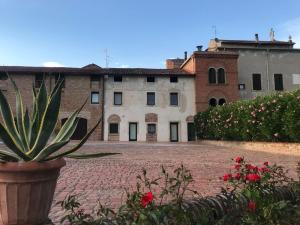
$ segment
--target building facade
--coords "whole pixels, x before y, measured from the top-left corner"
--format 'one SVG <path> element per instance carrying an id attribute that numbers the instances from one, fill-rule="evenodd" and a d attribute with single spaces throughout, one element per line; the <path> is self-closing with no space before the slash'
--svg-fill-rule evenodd
<path id="1" fill-rule="evenodd" d="M 63 79 L 64 83 L 58 128 L 62 125 L 74 110 L 78 108 L 86 101 L 86 103 L 79 116 L 79 122 L 72 139 L 78 140 L 84 137 L 89 129 L 101 118 L 102 121 L 90 138 L 90 140 L 120 141 L 175 142 L 195 141 L 195 134 L 193 120 L 195 113 L 206 110 L 209 106 L 215 106 L 243 99 L 251 99 L 259 95 L 269 94 L 275 91 L 293 90 L 300 87 L 300 49 L 293 48 L 294 44 L 291 40 L 287 42 L 277 41 L 260 41 L 257 34 L 254 41 L 212 39 L 207 50 L 203 52 L 201 45 L 188 57 L 185 51 L 184 58 L 168 59 L 166 63 L 166 69 L 124 68 L 102 68 L 94 64 L 79 68 L 0 66 L 0 89 L 7 97 L 14 110 L 15 104 L 15 94 L 12 86 L 6 75 L 8 73 L 16 82 L 24 99 L 24 104 L 31 108 L 32 102 L 32 85 L 38 90 L 44 78 L 47 89 L 51 90 L 59 79 Z"/>
<path id="2" fill-rule="evenodd" d="M 291 39 L 288 41 L 277 41 L 273 38 L 269 41 L 260 41 L 257 34 L 254 40 L 228 40 L 214 39 L 210 41 L 207 51 L 214 52 L 236 52 L 239 56 L 237 65 L 238 65 L 239 94 L 241 99 L 251 99 L 261 95 L 271 94 L 276 91 L 287 91 L 299 88 L 300 82 L 300 49 L 296 49 L 293 47 L 295 43 Z"/>
<path id="3" fill-rule="evenodd" d="M 195 140 L 195 134 L 193 124 L 193 117 L 196 113 L 195 104 L 195 90 L 194 75 L 185 73 L 169 74 L 163 73 L 154 75 L 152 74 L 147 75 L 145 71 L 143 75 L 127 74 L 129 75 L 120 74 L 110 75 L 105 78 L 105 103 L 104 110 L 105 114 L 104 118 L 105 122 L 104 131 L 104 140 L 115 141 L 140 141 L 157 142 L 179 141 L 183 142 Z"/>

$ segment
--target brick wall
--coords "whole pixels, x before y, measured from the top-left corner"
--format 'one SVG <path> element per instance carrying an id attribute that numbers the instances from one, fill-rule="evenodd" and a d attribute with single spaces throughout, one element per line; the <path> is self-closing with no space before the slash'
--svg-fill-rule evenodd
<path id="1" fill-rule="evenodd" d="M 65 88 L 63 89 L 62 96 L 61 108 L 59 118 L 60 120 L 67 117 L 84 103 L 86 99 L 88 99 L 86 104 L 79 116 L 83 118 L 87 119 L 87 130 L 91 129 L 93 126 L 102 115 L 103 95 L 103 80 L 101 76 L 100 80 L 97 85 L 91 86 L 90 77 L 89 75 L 65 75 Z M 25 106 L 26 105 L 30 111 L 32 107 L 32 86 L 36 77 L 32 74 L 11 74 L 21 92 Z M 15 109 L 15 94 L 12 86 L 9 80 L 0 80 L 0 87 L 4 92 L 9 102 L 12 106 L 13 112 Z M 102 122 L 91 136 L 89 140 L 102 140 Z M 100 95 L 100 104 L 91 104 L 90 95 L 91 91 L 99 91 Z M 54 88 L 55 80 L 54 76 L 46 76 L 46 84 L 48 92 L 53 86 Z"/>
<path id="2" fill-rule="evenodd" d="M 237 61 L 238 55 L 233 53 L 230 54 L 228 53 L 225 54 L 216 52 L 217 53 L 203 52 L 194 52 L 194 53 L 185 64 L 182 69 L 188 72 L 196 73 L 195 81 L 196 91 L 196 108 L 197 112 L 202 111 L 208 108 L 209 104 L 208 103 L 210 98 L 225 98 L 226 102 L 230 102 L 235 101 L 239 99 L 238 86 L 238 80 Z M 210 67 L 219 68 L 224 68 L 226 76 L 226 84 L 209 84 L 208 79 L 208 71 Z"/>

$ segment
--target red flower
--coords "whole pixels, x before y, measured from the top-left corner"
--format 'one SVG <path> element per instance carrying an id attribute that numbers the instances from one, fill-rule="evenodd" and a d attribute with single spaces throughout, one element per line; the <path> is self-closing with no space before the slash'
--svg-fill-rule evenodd
<path id="1" fill-rule="evenodd" d="M 238 173 L 233 177 L 237 180 L 240 180 L 241 176 L 241 175 L 242 174 Z"/>
<path id="2" fill-rule="evenodd" d="M 270 172 L 269 168 L 265 167 L 264 167 L 258 169 L 260 170 L 258 171 L 263 172 L 267 172 L 265 173 Z"/>
<path id="3" fill-rule="evenodd" d="M 242 157 L 236 157 L 235 160 L 235 162 L 240 163 L 244 160 L 243 159 Z"/>
<path id="4" fill-rule="evenodd" d="M 152 202 L 154 197 L 153 196 L 152 192 L 149 192 L 147 193 L 142 197 L 141 202 L 142 207 L 144 208 L 151 202 Z"/>
<path id="5" fill-rule="evenodd" d="M 232 175 L 230 174 L 224 174 L 223 179 L 225 181 L 227 181 L 232 178 Z"/>
<path id="6" fill-rule="evenodd" d="M 250 200 L 248 204 L 248 209 L 253 212 L 256 210 L 256 205 L 255 201 L 251 200 Z"/>
<path id="7" fill-rule="evenodd" d="M 256 172 L 258 171 L 258 167 L 256 166 L 254 166 L 250 164 L 246 164 L 246 168 L 249 170 L 252 170 Z"/>
<path id="8" fill-rule="evenodd" d="M 246 180 L 249 180 L 251 182 L 256 182 L 260 181 L 261 177 L 257 174 L 247 174 L 246 176 Z"/>
<path id="9" fill-rule="evenodd" d="M 269 163 L 268 162 L 264 162 L 263 164 L 264 166 L 268 166 Z"/>
<path id="10" fill-rule="evenodd" d="M 241 166 L 240 164 L 236 164 L 235 167 L 236 170 L 240 170 Z"/>

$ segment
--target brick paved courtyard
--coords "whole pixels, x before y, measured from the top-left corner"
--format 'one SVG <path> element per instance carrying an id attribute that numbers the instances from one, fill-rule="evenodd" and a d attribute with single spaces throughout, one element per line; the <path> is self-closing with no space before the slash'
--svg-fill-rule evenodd
<path id="1" fill-rule="evenodd" d="M 193 188 L 204 195 L 210 195 L 219 191 L 222 184 L 220 178 L 229 167 L 231 162 L 230 159 L 238 155 L 244 156 L 252 162 L 262 163 L 266 161 L 283 165 L 288 169 L 292 170 L 290 175 L 295 176 L 295 170 L 300 157 L 292 155 L 285 155 L 262 152 L 249 151 L 235 148 L 236 149 L 200 144 L 171 144 L 167 143 L 163 144 L 158 143 L 154 144 L 138 143 L 95 143 L 91 142 L 86 144 L 81 151 L 84 152 L 119 152 L 123 154 L 104 158 L 84 160 L 67 160 L 67 165 L 63 168 L 58 182 L 50 217 L 57 224 L 62 215 L 61 208 L 56 203 L 70 194 L 78 194 L 83 207 L 88 211 L 92 211 L 97 205 L 98 200 L 109 205 L 114 207 L 118 206 L 121 202 L 125 187 L 129 188 L 135 185 L 136 181 L 136 175 L 140 173 L 142 168 L 146 168 L 150 175 L 158 175 L 160 171 L 160 165 L 164 165 L 168 168 L 174 168 L 178 166 L 182 163 L 191 170 L 195 181 Z"/>

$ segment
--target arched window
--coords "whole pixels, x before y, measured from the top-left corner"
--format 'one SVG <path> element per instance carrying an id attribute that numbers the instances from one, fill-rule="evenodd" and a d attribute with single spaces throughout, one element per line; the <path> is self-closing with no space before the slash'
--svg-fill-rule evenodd
<path id="1" fill-rule="evenodd" d="M 221 84 L 225 84 L 226 79 L 225 76 L 225 70 L 223 68 L 219 68 L 218 71 L 218 83 Z"/>
<path id="2" fill-rule="evenodd" d="M 209 105 L 214 107 L 215 106 L 217 105 L 217 100 L 215 98 L 211 98 L 209 101 Z"/>
<path id="3" fill-rule="evenodd" d="M 210 68 L 208 72 L 208 77 L 210 85 L 211 84 L 216 84 L 217 81 L 216 76 L 216 70 L 214 68 Z"/>
<path id="4" fill-rule="evenodd" d="M 223 98 L 219 99 L 218 105 L 219 104 L 220 105 L 224 105 L 226 102 L 227 101 Z"/>

